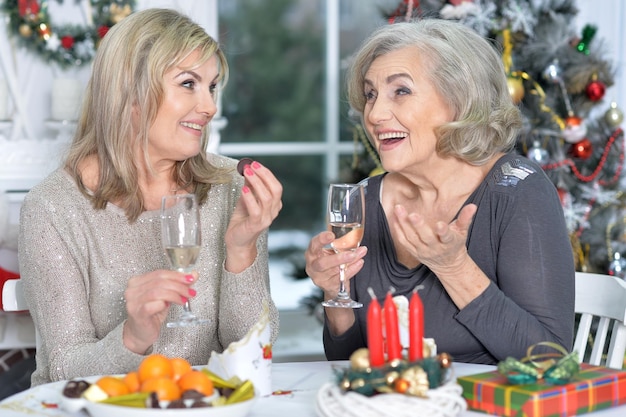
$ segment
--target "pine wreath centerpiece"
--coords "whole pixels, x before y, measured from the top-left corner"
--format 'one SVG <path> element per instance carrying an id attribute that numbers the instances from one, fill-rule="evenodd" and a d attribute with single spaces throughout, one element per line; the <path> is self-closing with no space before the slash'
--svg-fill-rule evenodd
<path id="1" fill-rule="evenodd" d="M 112 26 L 120 21 L 134 11 L 135 0 L 111 0 L 107 1 L 87 0 L 91 16 L 88 16 L 89 23 L 85 25 L 68 24 L 64 25 L 57 25 L 51 20 L 48 9 L 48 1 L 28 0 L 5 0 L 1 6 L 3 12 L 8 15 L 8 34 L 16 39 L 20 45 L 39 56 L 43 61 L 52 62 L 64 69 L 74 66 L 81 66 L 87 64 L 93 59 L 98 44 Z M 56 0 L 61 5 L 64 0 Z"/>

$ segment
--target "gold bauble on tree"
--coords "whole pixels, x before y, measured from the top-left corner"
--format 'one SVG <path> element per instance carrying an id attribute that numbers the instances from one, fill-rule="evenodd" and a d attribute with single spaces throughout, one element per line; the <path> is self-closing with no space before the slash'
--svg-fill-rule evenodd
<path id="1" fill-rule="evenodd" d="M 31 34 L 33 33 L 32 29 L 28 24 L 24 23 L 19 26 L 19 33 L 22 37 L 27 38 L 28 38 L 33 35 Z"/>
<path id="2" fill-rule="evenodd" d="M 611 127 L 615 128 L 619 126 L 623 122 L 624 118 L 624 114 L 617 106 L 617 102 L 612 102 L 609 109 L 605 112 L 605 120 Z"/>
<path id="3" fill-rule="evenodd" d="M 523 99 L 525 92 L 523 83 L 521 78 L 512 76 L 508 76 L 507 80 L 508 90 L 511 97 L 514 103 L 517 104 Z"/>
<path id="4" fill-rule="evenodd" d="M 123 19 L 132 13 L 132 9 L 130 5 L 126 3 L 123 7 L 113 2 L 110 7 L 111 21 L 115 24 L 119 23 Z"/>

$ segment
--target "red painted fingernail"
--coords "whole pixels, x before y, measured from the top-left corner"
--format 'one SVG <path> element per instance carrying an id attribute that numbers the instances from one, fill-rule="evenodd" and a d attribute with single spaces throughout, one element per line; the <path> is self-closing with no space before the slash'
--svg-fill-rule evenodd
<path id="1" fill-rule="evenodd" d="M 244 169 L 244 171 L 245 175 L 250 176 L 254 175 L 254 171 L 248 166 L 247 165 Z"/>
<path id="2" fill-rule="evenodd" d="M 255 161 L 250 165 L 255 169 L 259 169 L 261 166 L 261 164 L 259 162 Z"/>
<path id="3" fill-rule="evenodd" d="M 194 278 L 193 275 L 186 275 L 185 278 L 186 281 L 190 283 L 194 282 Z"/>
<path id="4" fill-rule="evenodd" d="M 243 186 L 242 191 L 242 192 L 246 194 L 250 192 L 250 190 L 248 186 Z"/>
<path id="5" fill-rule="evenodd" d="M 191 297 L 195 297 L 197 293 L 196 290 L 195 290 L 191 288 L 189 290 L 189 294 Z"/>
<path id="6" fill-rule="evenodd" d="M 187 303 L 188 299 L 185 297 L 181 296 L 181 300 L 183 304 L 186 303 Z"/>

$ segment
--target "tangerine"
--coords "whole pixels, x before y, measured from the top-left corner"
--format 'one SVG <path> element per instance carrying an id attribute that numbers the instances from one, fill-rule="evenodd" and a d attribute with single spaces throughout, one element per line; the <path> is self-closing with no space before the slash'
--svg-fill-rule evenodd
<path id="1" fill-rule="evenodd" d="M 205 396 L 210 396 L 213 394 L 214 388 L 213 382 L 211 380 L 206 374 L 200 371 L 196 370 L 191 370 L 180 377 L 178 381 L 178 385 L 183 393 L 189 390 L 194 390 L 199 392 Z"/>
<path id="2" fill-rule="evenodd" d="M 122 379 L 117 377 L 109 376 L 103 376 L 96 381 L 96 385 L 102 389 L 109 397 L 111 397 L 128 394 L 130 393 L 130 389 Z"/>
<path id="3" fill-rule="evenodd" d="M 123 382 L 127 385 L 131 393 L 135 393 L 139 391 L 140 387 L 140 385 L 139 376 L 137 371 L 132 371 L 128 373 L 123 377 Z"/>
<path id="4" fill-rule="evenodd" d="M 173 370 L 172 380 L 178 381 L 182 375 L 192 370 L 192 366 L 186 359 L 178 357 L 169 359 L 172 364 Z"/>
<path id="5" fill-rule="evenodd" d="M 172 378 L 173 372 L 173 368 L 171 360 L 166 356 L 156 353 L 158 354 L 152 354 L 143 359 L 138 368 L 138 376 L 141 383 L 149 379 L 157 377 L 163 377 Z"/>
<path id="6" fill-rule="evenodd" d="M 181 391 L 178 385 L 170 377 L 156 377 L 145 380 L 141 385 L 140 392 L 147 393 L 156 393 L 158 399 L 162 401 L 173 401 L 181 398 Z"/>

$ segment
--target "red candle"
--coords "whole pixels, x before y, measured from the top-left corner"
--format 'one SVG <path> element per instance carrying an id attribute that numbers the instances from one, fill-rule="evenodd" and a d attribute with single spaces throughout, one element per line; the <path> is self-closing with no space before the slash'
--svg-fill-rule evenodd
<path id="1" fill-rule="evenodd" d="M 368 307 L 367 320 L 367 337 L 370 360 L 370 365 L 373 367 L 378 367 L 384 365 L 384 354 L 382 328 L 382 316 L 381 307 L 372 289 L 368 287 L 368 291 L 372 299 Z"/>
<path id="2" fill-rule="evenodd" d="M 387 352 L 387 360 L 389 361 L 402 358 L 402 348 L 399 335 L 399 330 L 397 309 L 391 295 L 391 292 L 388 292 L 384 304 L 385 328 L 386 332 Z"/>
<path id="3" fill-rule="evenodd" d="M 423 304 L 415 288 L 411 297 L 409 304 L 409 350 L 408 355 L 411 362 L 423 359 L 423 349 L 424 327 Z"/>

